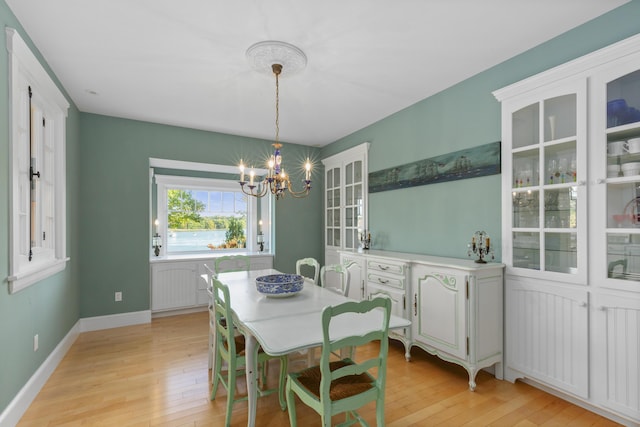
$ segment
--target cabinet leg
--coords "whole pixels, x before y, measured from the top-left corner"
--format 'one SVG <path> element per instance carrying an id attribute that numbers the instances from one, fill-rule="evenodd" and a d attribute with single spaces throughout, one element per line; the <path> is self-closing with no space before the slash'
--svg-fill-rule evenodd
<path id="1" fill-rule="evenodd" d="M 411 345 L 407 343 L 404 343 L 405 347 L 405 358 L 408 363 L 411 359 L 410 351 Z"/>
<path id="2" fill-rule="evenodd" d="M 476 384 L 475 379 L 478 371 L 476 368 L 469 368 L 467 369 L 469 376 L 469 390 L 473 392 L 474 390 L 475 392 Z"/>

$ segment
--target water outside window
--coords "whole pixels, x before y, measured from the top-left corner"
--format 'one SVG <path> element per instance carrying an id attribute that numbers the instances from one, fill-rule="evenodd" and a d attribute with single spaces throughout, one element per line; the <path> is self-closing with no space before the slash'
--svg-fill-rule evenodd
<path id="1" fill-rule="evenodd" d="M 246 248 L 247 224 L 247 197 L 240 192 L 232 191 L 213 191 L 171 188 L 167 189 L 167 222 L 168 226 L 167 247 L 167 253 L 199 252 L 215 250 L 226 251 L 232 251 Z"/>

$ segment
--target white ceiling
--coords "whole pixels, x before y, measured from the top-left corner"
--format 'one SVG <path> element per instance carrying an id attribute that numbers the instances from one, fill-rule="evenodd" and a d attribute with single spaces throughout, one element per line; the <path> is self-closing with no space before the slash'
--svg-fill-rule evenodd
<path id="1" fill-rule="evenodd" d="M 280 79 L 280 140 L 314 146 L 324 146 L 621 5 L 629 0 L 180 0 L 5 0 L 81 111 L 99 114 L 273 140 L 275 133 L 275 77 L 254 72 L 244 55 L 248 47 L 261 40 L 280 40 L 297 46 L 305 52 L 309 63 L 301 73 Z"/>

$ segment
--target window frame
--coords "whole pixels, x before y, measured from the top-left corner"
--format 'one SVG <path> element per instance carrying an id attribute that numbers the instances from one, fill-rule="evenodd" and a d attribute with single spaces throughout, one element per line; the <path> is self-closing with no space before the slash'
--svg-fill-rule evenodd
<path id="1" fill-rule="evenodd" d="M 156 186 L 156 214 L 159 224 L 157 231 L 162 237 L 164 244 L 168 235 L 167 220 L 168 216 L 167 201 L 167 190 L 172 189 L 178 189 L 208 191 L 225 191 L 240 192 L 240 187 L 236 181 L 221 179 L 166 175 L 154 175 Z M 247 216 L 246 247 L 237 249 L 208 250 L 177 252 L 168 252 L 166 243 L 161 246 L 159 256 L 191 255 L 195 256 L 214 253 L 219 254 L 243 252 L 252 252 L 252 248 L 257 247 L 258 219 L 258 206 L 256 197 L 247 196 Z M 263 227 L 262 231 L 266 234 L 268 230 Z M 154 225 L 153 233 L 157 232 Z M 273 214 L 269 210 L 269 215 Z"/>
<path id="2" fill-rule="evenodd" d="M 66 253 L 66 119 L 70 104 L 15 29 L 6 27 L 9 73 L 9 122 L 11 135 L 10 148 L 10 229 L 9 274 L 7 278 L 10 293 L 15 293 L 65 269 L 68 258 Z M 30 144 L 30 131 L 36 133 L 36 163 L 42 174 L 36 181 L 37 190 L 32 196 L 30 188 L 29 156 L 29 147 L 25 150 L 23 144 Z M 34 241 L 41 246 L 33 246 L 30 231 L 33 227 L 38 235 L 48 231 L 48 242 L 42 246 L 43 239 L 39 237 Z M 31 196 L 34 200 L 36 209 L 35 221 L 32 227 Z M 34 125 L 38 126 L 44 118 L 46 125 L 34 132 Z M 31 89 L 31 112 L 29 108 L 29 89 Z M 31 125 L 29 119 L 30 113 L 34 119 Z M 32 258 L 28 253 L 33 247 Z M 44 226 L 45 221 L 49 223 L 49 227 Z"/>

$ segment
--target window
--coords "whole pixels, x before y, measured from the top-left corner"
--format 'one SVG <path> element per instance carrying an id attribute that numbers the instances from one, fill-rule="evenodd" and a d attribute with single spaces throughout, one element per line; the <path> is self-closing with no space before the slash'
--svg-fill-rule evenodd
<path id="1" fill-rule="evenodd" d="M 64 269 L 66 264 L 66 235 L 65 126 L 65 121 L 69 104 L 14 28 L 6 28 L 9 56 L 11 149 L 10 260 L 9 290 L 12 294 Z"/>
<path id="2" fill-rule="evenodd" d="M 153 233 L 161 234 L 163 243 L 160 253 L 166 255 L 224 252 L 242 252 L 258 250 L 257 233 L 261 232 L 266 243 L 270 234 L 270 201 L 261 199 L 259 204 L 257 199 L 243 194 L 236 180 L 200 178 L 183 176 L 155 175 L 157 187 L 157 205 L 156 209 L 158 221 Z"/>

